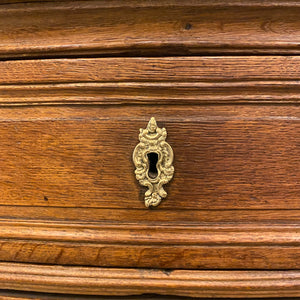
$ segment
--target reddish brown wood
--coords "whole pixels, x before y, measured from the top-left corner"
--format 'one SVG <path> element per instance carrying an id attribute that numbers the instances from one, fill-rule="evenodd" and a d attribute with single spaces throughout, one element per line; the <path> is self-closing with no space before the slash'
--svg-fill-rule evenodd
<path id="1" fill-rule="evenodd" d="M 299 272 L 286 270 L 299 269 L 300 247 L 299 222 L 300 218 L 299 103 L 300 57 L 285 54 L 299 54 L 300 3 L 295 1 L 194 0 L 187 2 L 177 0 L 147 1 L 34 1 L 6 0 L 0 6 L 0 125 L 0 260 L 12 263 L 0 262 L 0 289 L 24 290 L 33 292 L 123 295 L 150 293 L 208 297 L 280 297 L 300 296 Z M 143 203 L 144 189 L 136 182 L 131 156 L 138 139 L 139 128 L 144 128 L 152 115 L 156 118 L 159 126 L 168 128 L 168 140 L 175 153 L 175 177 L 167 187 L 168 197 L 157 209 L 147 210 Z M 191 54 L 223 54 L 227 56 L 178 56 Z M 140 57 L 103 57 L 99 56 L 144 56 Z M 257 53 L 278 55 L 252 56 Z"/>
<path id="2" fill-rule="evenodd" d="M 220 1 L 216 0 L 210 1 L 195 0 L 184 3 L 180 1 L 48 1 L 27 1 L 13 0 L 2 3 L 0 10 L 0 25 L 2 29 L 0 35 L 0 56 L 5 58 L 10 57 L 32 57 L 94 55 L 185 55 L 204 53 L 299 53 L 299 14 L 300 10 L 298 1 Z"/>
<path id="3" fill-rule="evenodd" d="M 11 221 L 1 220 L 0 238 L 17 239 L 56 241 L 61 241 L 78 243 L 80 242 L 87 243 L 91 242 L 115 244 L 158 245 L 164 244 L 173 245 L 232 245 L 230 246 L 243 245 L 261 246 L 268 245 L 297 245 L 299 242 L 299 226 L 292 223 L 288 223 L 283 225 L 267 224 L 249 224 L 245 223 L 227 224 L 194 225 L 176 226 L 158 225 L 154 226 L 148 225 L 127 224 L 124 226 L 114 224 L 96 223 L 69 223 L 61 222 Z"/>
<path id="4" fill-rule="evenodd" d="M 174 87 L 186 82 L 197 82 L 201 88 L 200 82 L 205 87 L 209 87 L 208 83 L 212 82 L 211 87 L 218 87 L 240 82 L 241 86 L 255 87 L 255 84 L 274 83 L 279 88 L 284 82 L 297 84 L 300 77 L 300 71 L 298 67 L 300 63 L 300 56 L 206 56 L 200 57 L 127 58 L 95 58 L 61 59 L 0 61 L 1 76 L 0 80 L 1 86 L 7 84 L 33 84 L 84 83 L 81 88 L 88 88 L 89 84 L 102 83 L 110 83 L 110 88 L 114 82 L 117 89 L 125 82 L 130 88 L 130 83 L 138 82 L 143 86 L 144 81 L 154 86 L 159 83 L 173 83 Z"/>
<path id="5" fill-rule="evenodd" d="M 143 207 L 139 209 L 134 209 L 130 208 L 124 209 L 109 208 L 72 207 L 28 206 L 16 206 L 1 205 L 0 218 L 5 219 L 34 220 L 39 220 L 43 221 L 48 220 L 74 222 L 103 222 L 107 224 L 146 224 L 154 226 L 159 225 L 189 225 L 213 224 L 217 222 L 220 224 L 236 222 L 245 222 L 264 224 L 275 224 L 298 223 L 300 211 L 287 209 L 283 210 L 273 209 L 274 210 L 258 209 L 244 210 L 239 209 L 203 210 L 191 210 L 183 209 L 177 210 L 159 207 L 161 209 L 152 210 L 148 210 Z"/>
<path id="6" fill-rule="evenodd" d="M 142 296 L 144 300 L 191 300 L 191 297 L 179 296 L 162 295 L 154 294 L 149 294 L 125 296 L 110 296 L 84 295 L 76 294 L 78 295 L 70 294 L 46 293 L 36 292 L 20 291 L 4 290 L 0 290 L 0 300 L 27 300 L 31 299 L 46 300 L 140 300 Z M 210 300 L 210 298 L 201 298 L 204 300 Z M 260 298 L 259 300 L 270 300 L 268 299 L 264 299 Z M 219 298 L 214 300 L 220 300 Z M 272 300 L 278 300 L 277 298 Z M 293 298 L 289 300 L 293 300 Z"/>
<path id="7" fill-rule="evenodd" d="M 1 109 L 0 114 L 1 151 L 0 180 L 1 194 L 0 205 L 27 205 L 71 207 L 143 208 L 143 188 L 138 185 L 134 175 L 134 168 L 131 157 L 134 148 L 138 141 L 139 128 L 145 127 L 151 116 L 156 116 L 160 126 L 165 126 L 169 132 L 168 141 L 173 148 L 175 155 L 174 167 L 176 171 L 173 181 L 167 187 L 169 195 L 160 208 L 169 209 L 299 209 L 299 147 L 299 110 L 297 106 L 169 106 L 160 109 L 158 105 L 149 107 L 133 106 L 126 109 L 122 107 L 55 107 L 12 109 Z"/>
<path id="8" fill-rule="evenodd" d="M 45 292 L 87 294 L 96 295 L 100 294 L 109 295 L 127 295 L 147 293 L 153 293 L 188 296 L 215 297 L 229 297 L 239 295 L 239 297 L 262 297 L 267 295 L 273 297 L 280 295 L 284 297 L 295 296 L 299 296 L 300 285 L 299 272 L 295 271 L 268 272 L 264 271 L 259 272 L 255 271 L 191 271 L 183 270 L 173 271 L 120 269 L 89 268 L 87 267 L 65 267 L 15 264 L 1 263 L 0 268 L 0 281 L 3 288 L 18 290 L 24 290 Z"/>
<path id="9" fill-rule="evenodd" d="M 125 267 L 215 269 L 275 269 L 298 268 L 299 246 L 299 149 L 299 112 L 298 81 L 300 74 L 296 66 L 300 64 L 298 57 L 180 57 L 176 58 L 117 58 L 2 62 L 0 125 L 2 162 L 0 166 L 1 208 L 2 226 L 0 232 L 1 249 L 0 256 L 2 260 L 21 262 Z M 136 182 L 131 156 L 138 139 L 139 128 L 145 127 L 151 116 L 155 116 L 160 126 L 165 126 L 168 131 L 168 140 L 175 152 L 175 177 L 167 187 L 168 197 L 156 210 L 147 210 L 143 203 L 143 189 Z M 25 223 L 8 221 L 14 218 L 23 219 Z M 54 219 L 59 223 L 48 223 Z"/>
<path id="10" fill-rule="evenodd" d="M 92 223 L 37 221 L 30 220 L 18 221 L 1 220 L 0 227 L 0 257 L 2 261 L 7 261 L 56 264 L 65 265 L 87 265 L 100 266 L 162 268 L 175 269 L 179 268 L 194 269 L 298 269 L 299 245 L 299 225 L 292 223 L 281 224 L 245 223 L 197 225 L 185 225 L 123 224 L 113 224 L 96 222 Z M 284 258 L 281 256 L 284 250 Z"/>
<path id="11" fill-rule="evenodd" d="M 300 96 L 298 86 L 300 75 L 298 66 L 300 62 L 298 57 L 248 57 L 193 57 L 159 58 L 115 58 L 58 60 L 39 60 L 0 62 L 0 105 L 54 105 L 77 104 L 127 104 L 156 104 L 160 105 L 173 104 L 233 104 L 241 103 L 246 104 L 253 103 L 295 104 L 299 103 Z"/>

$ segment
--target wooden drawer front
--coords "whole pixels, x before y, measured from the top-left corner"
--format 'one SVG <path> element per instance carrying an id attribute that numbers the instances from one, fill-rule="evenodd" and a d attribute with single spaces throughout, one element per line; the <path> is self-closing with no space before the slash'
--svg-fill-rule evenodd
<path id="1" fill-rule="evenodd" d="M 175 157 L 174 164 L 176 172 L 173 180 L 167 187 L 170 196 L 156 209 L 171 209 L 175 210 L 200 209 L 300 209 L 299 194 L 300 144 L 300 109 L 296 106 L 238 106 L 146 106 L 116 107 L 55 107 L 10 109 L 2 108 L 0 112 L 0 128 L 2 141 L 0 145 L 1 159 L 0 179 L 1 205 L 25 205 L 44 206 L 143 209 L 143 188 L 138 185 L 134 175 L 132 152 L 138 141 L 139 128 L 145 127 L 151 116 L 156 116 L 159 126 L 168 128 L 168 141 L 172 146 Z"/>
<path id="2" fill-rule="evenodd" d="M 47 60 L 43 61 L 1 62 L 0 109 L 1 162 L 0 167 L 0 226 L 0 260 L 24 262 L 129 267 L 213 269 L 298 269 L 299 246 L 300 176 L 299 146 L 300 116 L 298 84 L 300 59 L 296 57 L 248 57 L 195 58 Z M 132 152 L 138 141 L 139 128 L 144 128 L 152 115 L 168 132 L 168 142 L 174 150 L 175 177 L 166 187 L 169 196 L 156 208 L 151 210 L 144 208 L 144 190 L 135 179 Z"/>

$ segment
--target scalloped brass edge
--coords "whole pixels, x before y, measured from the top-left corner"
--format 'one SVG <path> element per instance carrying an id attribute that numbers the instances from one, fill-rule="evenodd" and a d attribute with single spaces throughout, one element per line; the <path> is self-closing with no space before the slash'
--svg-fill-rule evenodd
<path id="1" fill-rule="evenodd" d="M 171 146 L 166 142 L 167 132 L 165 128 L 159 128 L 154 117 L 151 117 L 146 129 L 140 129 L 139 139 L 140 143 L 135 148 L 133 152 L 133 161 L 136 168 L 135 173 L 136 178 L 142 186 L 148 187 L 148 189 L 145 193 L 145 206 L 148 208 L 152 206 L 157 206 L 161 203 L 161 199 L 167 197 L 167 193 L 162 186 L 166 184 L 173 178 L 174 171 L 173 162 L 174 155 Z M 158 156 L 158 160 L 156 165 L 157 171 L 157 176 L 153 179 L 149 174 L 149 165 L 148 154 L 151 153 L 156 153 Z"/>

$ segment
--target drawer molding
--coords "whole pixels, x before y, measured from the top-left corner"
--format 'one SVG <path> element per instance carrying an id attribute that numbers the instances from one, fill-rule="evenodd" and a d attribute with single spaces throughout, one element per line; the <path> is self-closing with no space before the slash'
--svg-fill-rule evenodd
<path id="1" fill-rule="evenodd" d="M 67 105 L 151 105 L 155 104 L 164 105 L 230 104 L 295 104 L 300 102 L 299 83 L 300 73 L 297 67 L 300 63 L 300 58 L 296 56 L 244 56 L 234 57 L 230 56 L 216 57 L 200 57 L 136 58 L 93 58 L 10 61 L 0 61 L 0 106 L 30 106 L 49 105 L 56 106 Z"/>
<path id="2" fill-rule="evenodd" d="M 296 269 L 300 252 L 299 225 L 285 223 L 280 225 L 259 223 L 251 224 L 244 223 L 190 226 L 186 225 L 160 226 L 130 224 L 110 225 L 103 223 L 86 223 L 39 221 L 17 221 L 1 220 L 0 227 L 0 260 L 16 262 L 83 265 L 122 267 L 163 268 L 214 269 Z M 281 260 L 284 252 L 285 259 Z"/>
<path id="3" fill-rule="evenodd" d="M 204 297 L 275 297 L 279 295 L 282 297 L 292 297 L 300 296 L 300 271 L 208 271 L 174 270 L 136 269 L 124 269 L 42 265 L 10 263 L 6 263 L 0 262 L 0 282 L 1 288 L 6 289 L 40 292 L 64 293 L 98 295 L 137 295 L 145 293 L 153 293 L 165 295 L 170 295 Z"/>
<path id="4" fill-rule="evenodd" d="M 215 54 L 226 53 L 237 54 L 241 53 L 246 54 L 268 53 L 273 54 L 299 54 L 299 1 L 248 1 L 244 0 L 230 1 L 191 1 L 184 3 L 178 0 L 150 1 L 100 1 L 49 1 L 40 3 L 31 1 L 29 6 L 23 3 L 1 3 L 0 15 L 2 30 L 0 34 L 0 58 L 53 57 L 57 56 L 70 57 L 88 55 L 112 55 L 117 56 L 124 55 L 143 56 L 160 55 L 191 55 L 207 53 Z"/>

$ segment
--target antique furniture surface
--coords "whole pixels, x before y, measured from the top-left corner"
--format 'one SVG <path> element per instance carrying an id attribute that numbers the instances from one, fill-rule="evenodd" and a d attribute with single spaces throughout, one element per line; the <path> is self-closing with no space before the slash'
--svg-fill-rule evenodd
<path id="1" fill-rule="evenodd" d="M 210 0 L 181 1 L 177 0 L 144 1 L 126 0 L 62 1 L 6 0 L 0 6 L 0 299 L 42 299 L 82 297 L 147 295 L 206 297 L 300 297 L 300 71 L 300 2 L 291 0 Z M 157 160 L 157 175 L 149 174 L 152 164 L 149 153 L 153 153 Z"/>

